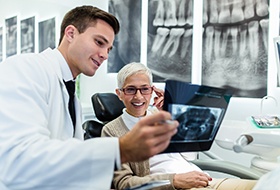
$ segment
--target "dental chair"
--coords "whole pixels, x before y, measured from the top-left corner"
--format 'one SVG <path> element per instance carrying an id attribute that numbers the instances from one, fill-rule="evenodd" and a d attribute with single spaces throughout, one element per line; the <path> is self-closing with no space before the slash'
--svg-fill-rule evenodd
<path id="1" fill-rule="evenodd" d="M 262 173 L 266 173 L 280 167 L 280 145 L 279 141 L 280 135 L 280 128 L 259 128 L 249 120 L 247 121 L 238 122 L 234 121 L 225 121 L 223 127 L 220 131 L 216 138 L 216 143 L 222 148 L 233 151 L 236 153 L 246 153 L 255 155 L 251 160 L 251 164 L 250 168 L 252 168 Z"/>
<path id="2" fill-rule="evenodd" d="M 250 168 L 261 172 L 262 173 L 266 173 L 280 167 L 280 144 L 279 140 L 280 136 L 280 126 L 279 113 L 278 115 L 279 109 L 277 99 L 272 96 L 264 96 L 260 101 L 260 112 L 254 115 L 248 115 L 243 121 L 231 120 L 224 120 L 222 124 L 223 127 L 220 129 L 216 137 L 215 141 L 217 145 L 224 149 L 233 151 L 236 153 L 243 153 L 252 154 L 251 164 Z M 266 109 L 264 109 L 264 102 L 266 102 Z"/>
<path id="3" fill-rule="evenodd" d="M 122 101 L 120 101 L 117 95 L 113 93 L 96 93 L 91 97 L 94 112 L 97 120 L 91 120 L 84 123 L 83 127 L 85 131 L 85 139 L 88 139 L 96 137 L 100 137 L 102 128 L 106 123 L 114 119 L 122 114 L 122 111 L 125 106 Z M 230 162 L 222 160 L 214 154 L 208 151 L 201 153 L 205 155 L 211 159 L 197 159 L 190 162 L 192 162 L 205 171 L 211 171 L 225 174 L 237 177 L 237 178 L 250 179 L 259 179 L 263 174 L 263 173 L 252 168 L 250 168 Z"/>
<path id="4" fill-rule="evenodd" d="M 83 128 L 85 132 L 84 138 L 87 139 L 101 136 L 101 131 L 103 127 L 107 122 L 111 121 L 121 115 L 122 113 L 123 108 L 125 107 L 122 101 L 120 101 L 117 95 L 113 93 L 96 93 L 91 97 L 93 109 L 97 120 L 91 120 L 87 121 L 83 124 Z"/>

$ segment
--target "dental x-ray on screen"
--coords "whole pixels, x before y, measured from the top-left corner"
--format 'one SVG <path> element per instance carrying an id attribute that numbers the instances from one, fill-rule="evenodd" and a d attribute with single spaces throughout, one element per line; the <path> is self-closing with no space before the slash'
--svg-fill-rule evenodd
<path id="1" fill-rule="evenodd" d="M 166 80 L 164 103 L 163 109 L 170 112 L 172 116 L 172 119 L 177 120 L 179 124 L 177 133 L 172 137 L 170 145 L 164 152 L 175 152 L 198 151 L 202 151 L 209 150 L 214 140 L 227 109 L 232 94 L 229 90 L 225 89 L 207 86 L 197 85 L 185 82 L 172 80 Z"/>

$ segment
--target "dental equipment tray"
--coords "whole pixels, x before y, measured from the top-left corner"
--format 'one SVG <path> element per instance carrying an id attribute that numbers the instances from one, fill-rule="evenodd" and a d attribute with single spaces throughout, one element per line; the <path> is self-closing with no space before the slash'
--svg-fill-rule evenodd
<path id="1" fill-rule="evenodd" d="M 164 102 L 163 109 L 171 113 L 173 119 L 179 121 L 178 131 L 172 138 L 169 145 L 163 153 L 172 152 L 206 151 L 210 149 L 226 112 L 232 94 L 229 90 L 220 88 L 193 84 L 185 82 L 172 80 L 167 80 L 165 86 Z"/>
<path id="2" fill-rule="evenodd" d="M 261 115 L 259 116 L 251 116 L 252 121 L 254 125 L 260 128 L 280 128 L 280 120 L 278 116 L 272 115 Z"/>

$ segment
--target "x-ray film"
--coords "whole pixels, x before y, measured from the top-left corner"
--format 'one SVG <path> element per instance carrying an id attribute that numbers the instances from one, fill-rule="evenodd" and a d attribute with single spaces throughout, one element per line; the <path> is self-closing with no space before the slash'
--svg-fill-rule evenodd
<path id="1" fill-rule="evenodd" d="M 208 86 L 198 85 L 180 81 L 170 80 L 166 80 L 164 103 L 163 109 L 171 113 L 173 119 L 179 121 L 178 131 L 172 138 L 169 147 L 163 152 L 176 152 L 199 151 L 205 151 L 210 149 L 226 112 L 232 94 L 230 90 Z"/>

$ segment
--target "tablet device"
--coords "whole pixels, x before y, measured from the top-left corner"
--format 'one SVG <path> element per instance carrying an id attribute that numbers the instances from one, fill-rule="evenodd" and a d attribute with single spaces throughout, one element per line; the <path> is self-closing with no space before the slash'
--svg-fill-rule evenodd
<path id="1" fill-rule="evenodd" d="M 198 85 L 180 81 L 171 80 L 167 80 L 165 87 L 164 102 L 163 109 L 171 113 L 173 119 L 179 121 L 178 131 L 172 138 L 170 143 L 164 153 L 171 152 L 205 151 L 210 149 L 226 112 L 232 94 L 230 90 L 208 86 Z"/>

